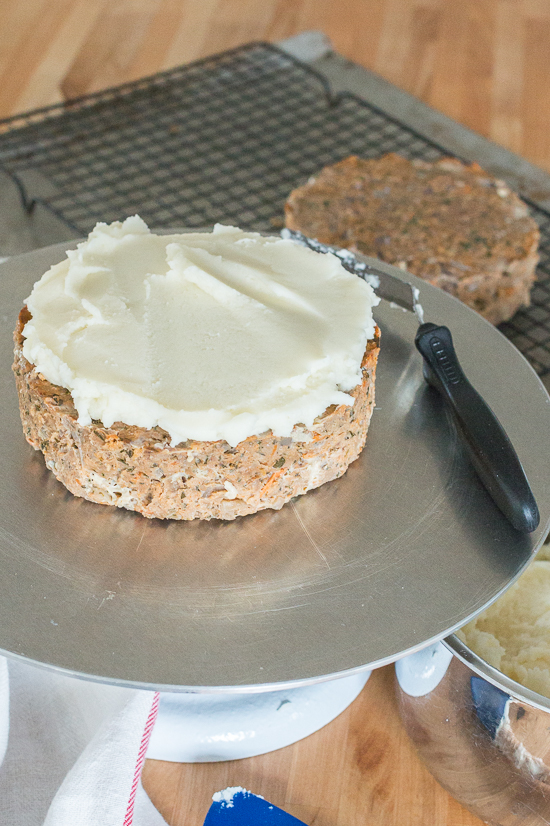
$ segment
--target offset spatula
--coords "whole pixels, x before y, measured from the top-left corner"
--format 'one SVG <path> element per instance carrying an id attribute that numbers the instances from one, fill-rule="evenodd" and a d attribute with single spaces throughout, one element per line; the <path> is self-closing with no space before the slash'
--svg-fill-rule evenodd
<path id="1" fill-rule="evenodd" d="M 450 409 L 460 438 L 466 449 L 472 463 L 485 487 L 497 505 L 516 530 L 529 533 L 536 529 L 540 520 L 538 508 L 520 461 L 504 429 L 491 409 L 469 382 L 460 365 L 453 344 L 451 333 L 446 326 L 424 322 L 422 308 L 418 301 L 418 290 L 409 283 L 374 267 L 360 254 L 322 244 L 297 232 L 285 229 L 280 234 L 320 253 L 331 253 L 337 256 L 347 270 L 365 278 L 376 291 L 378 296 L 414 313 L 420 322 L 414 343 L 424 359 L 423 372 L 426 381 L 440 393 Z"/>
<path id="2" fill-rule="evenodd" d="M 240 787 L 234 787 L 215 794 L 203 826 L 307 826 L 303 822 L 270 803 L 260 796 L 254 794 Z"/>

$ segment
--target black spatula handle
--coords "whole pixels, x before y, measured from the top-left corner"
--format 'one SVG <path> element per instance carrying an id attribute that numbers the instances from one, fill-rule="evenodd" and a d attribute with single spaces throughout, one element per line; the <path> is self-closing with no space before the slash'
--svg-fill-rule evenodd
<path id="1" fill-rule="evenodd" d="M 452 337 L 448 327 L 426 323 L 419 326 L 415 339 L 416 346 L 424 358 L 424 376 L 429 383 L 438 390 L 452 411 L 459 435 L 482 482 L 499 508 L 517 530 L 523 532 L 532 532 L 537 528 L 540 518 L 538 508 L 519 459 L 507 435 L 494 413 L 470 383 L 461 368 L 453 346 Z"/>

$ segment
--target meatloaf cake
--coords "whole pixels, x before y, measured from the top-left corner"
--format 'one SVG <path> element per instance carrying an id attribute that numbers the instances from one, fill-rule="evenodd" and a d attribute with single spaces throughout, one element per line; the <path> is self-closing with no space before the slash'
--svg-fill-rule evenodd
<path id="1" fill-rule="evenodd" d="M 419 160 L 409 161 L 395 154 L 388 154 L 378 159 L 366 160 L 353 156 L 325 168 L 289 196 L 286 206 L 286 225 L 322 242 L 351 249 L 398 266 L 449 292 L 495 324 L 508 320 L 522 305 L 528 305 L 538 259 L 539 228 L 521 200 L 504 182 L 494 179 L 476 164 L 466 165 L 450 157 L 430 164 Z"/>
<path id="2" fill-rule="evenodd" d="M 364 446 L 373 409 L 376 367 L 379 350 L 379 329 L 374 325 L 358 364 L 355 385 L 346 395 L 337 389 L 332 398 L 345 402 L 329 404 L 308 422 L 300 420 L 285 429 L 277 426 L 239 438 L 227 424 L 227 438 L 193 438 L 192 426 L 188 438 L 180 439 L 181 431 L 169 432 L 160 414 L 145 427 L 141 421 L 87 419 L 75 400 L 85 396 L 81 378 L 73 379 L 74 392 L 54 381 L 55 369 L 45 359 L 44 370 L 54 372 L 47 377 L 25 355 L 27 330 L 36 339 L 36 322 L 26 305 L 20 314 L 14 336 L 15 348 L 14 369 L 24 434 L 30 445 L 43 453 L 47 466 L 71 493 L 91 501 L 134 510 L 148 517 L 184 520 L 221 518 L 228 520 L 267 508 L 279 509 L 291 499 L 342 475 Z M 82 333 L 82 318 L 75 320 L 73 293 L 85 283 L 86 304 L 93 296 L 95 282 L 86 282 L 97 259 L 79 259 L 78 282 L 71 282 L 70 297 L 56 295 L 60 317 L 65 312 L 61 301 L 72 301 L 68 325 L 59 325 L 62 330 L 70 329 L 75 348 Z M 90 328 L 112 343 L 108 319 Z M 283 291 L 276 298 L 295 302 L 291 313 L 306 312 L 295 296 L 288 297 Z M 107 315 L 105 307 L 98 300 L 90 312 L 95 322 L 100 311 Z M 96 278 L 105 278 L 105 259 L 101 259 Z M 50 344 L 51 328 L 44 326 L 43 339 Z M 63 370 L 77 361 L 70 352 Z M 99 368 L 95 359 L 89 367 L 94 377 Z M 237 301 L 231 312 L 241 309 L 242 302 Z M 55 282 L 55 268 L 46 276 Z M 106 406 L 104 418 L 115 415 Z M 149 232 L 133 225 L 129 228 L 137 232 Z M 115 306 L 111 289 L 109 311 Z M 35 350 L 38 354 L 45 346 L 43 341 Z M 31 297 L 37 307 L 36 288 Z M 298 317 L 299 330 L 306 323 Z M 121 387 L 113 388 L 113 395 L 121 391 Z M 46 304 L 53 303 L 49 294 Z"/>

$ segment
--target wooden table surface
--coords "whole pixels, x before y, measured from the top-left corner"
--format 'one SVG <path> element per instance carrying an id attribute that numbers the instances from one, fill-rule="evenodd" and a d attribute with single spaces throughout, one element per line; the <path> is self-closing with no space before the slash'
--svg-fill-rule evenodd
<path id="1" fill-rule="evenodd" d="M 303 0 L 23 0 L 1 0 L 0 5 L 0 117 L 128 81 L 257 39 L 274 41 L 302 31 L 315 29 L 326 32 L 338 52 L 369 68 L 458 121 L 550 171 L 550 0 Z"/>
<path id="2" fill-rule="evenodd" d="M 278 40 L 312 28 L 326 32 L 338 52 L 374 71 L 458 121 L 550 171 L 550 0 L 22 0 L 2 0 L 0 7 L 0 118 L 155 73 L 254 40 Z M 324 729 L 297 744 L 272 754 L 233 763 L 184 765 L 148 761 L 144 771 L 144 785 L 171 826 L 201 826 L 213 792 L 229 785 L 242 785 L 268 798 L 313 826 L 417 826 L 473 826 L 480 823 L 444 792 L 420 764 L 399 722 L 394 696 L 392 667 L 377 671 L 352 706 Z"/>
<path id="3" fill-rule="evenodd" d="M 143 783 L 153 802 L 171 826 L 202 826 L 213 793 L 230 786 L 241 786 L 259 794 L 311 826 L 481 826 L 481 821 L 468 812 L 437 784 L 420 761 L 400 722 L 395 694 L 393 665 L 374 672 L 359 696 L 340 716 L 316 733 L 295 744 L 263 756 L 223 763 L 179 764 L 148 760 L 144 768 Z"/>

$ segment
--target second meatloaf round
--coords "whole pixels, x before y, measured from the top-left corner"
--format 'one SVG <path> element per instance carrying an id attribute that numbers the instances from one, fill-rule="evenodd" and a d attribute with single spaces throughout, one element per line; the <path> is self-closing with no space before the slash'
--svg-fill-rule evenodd
<path id="1" fill-rule="evenodd" d="M 494 179 L 476 164 L 467 165 L 450 158 L 431 163 L 407 160 L 394 153 L 376 159 L 366 160 L 353 156 L 322 170 L 307 183 L 290 194 L 286 207 L 286 225 L 324 243 L 345 247 L 396 265 L 449 292 L 495 324 L 508 319 L 523 305 L 528 305 L 538 259 L 539 231 L 526 206 L 504 182 Z"/>

